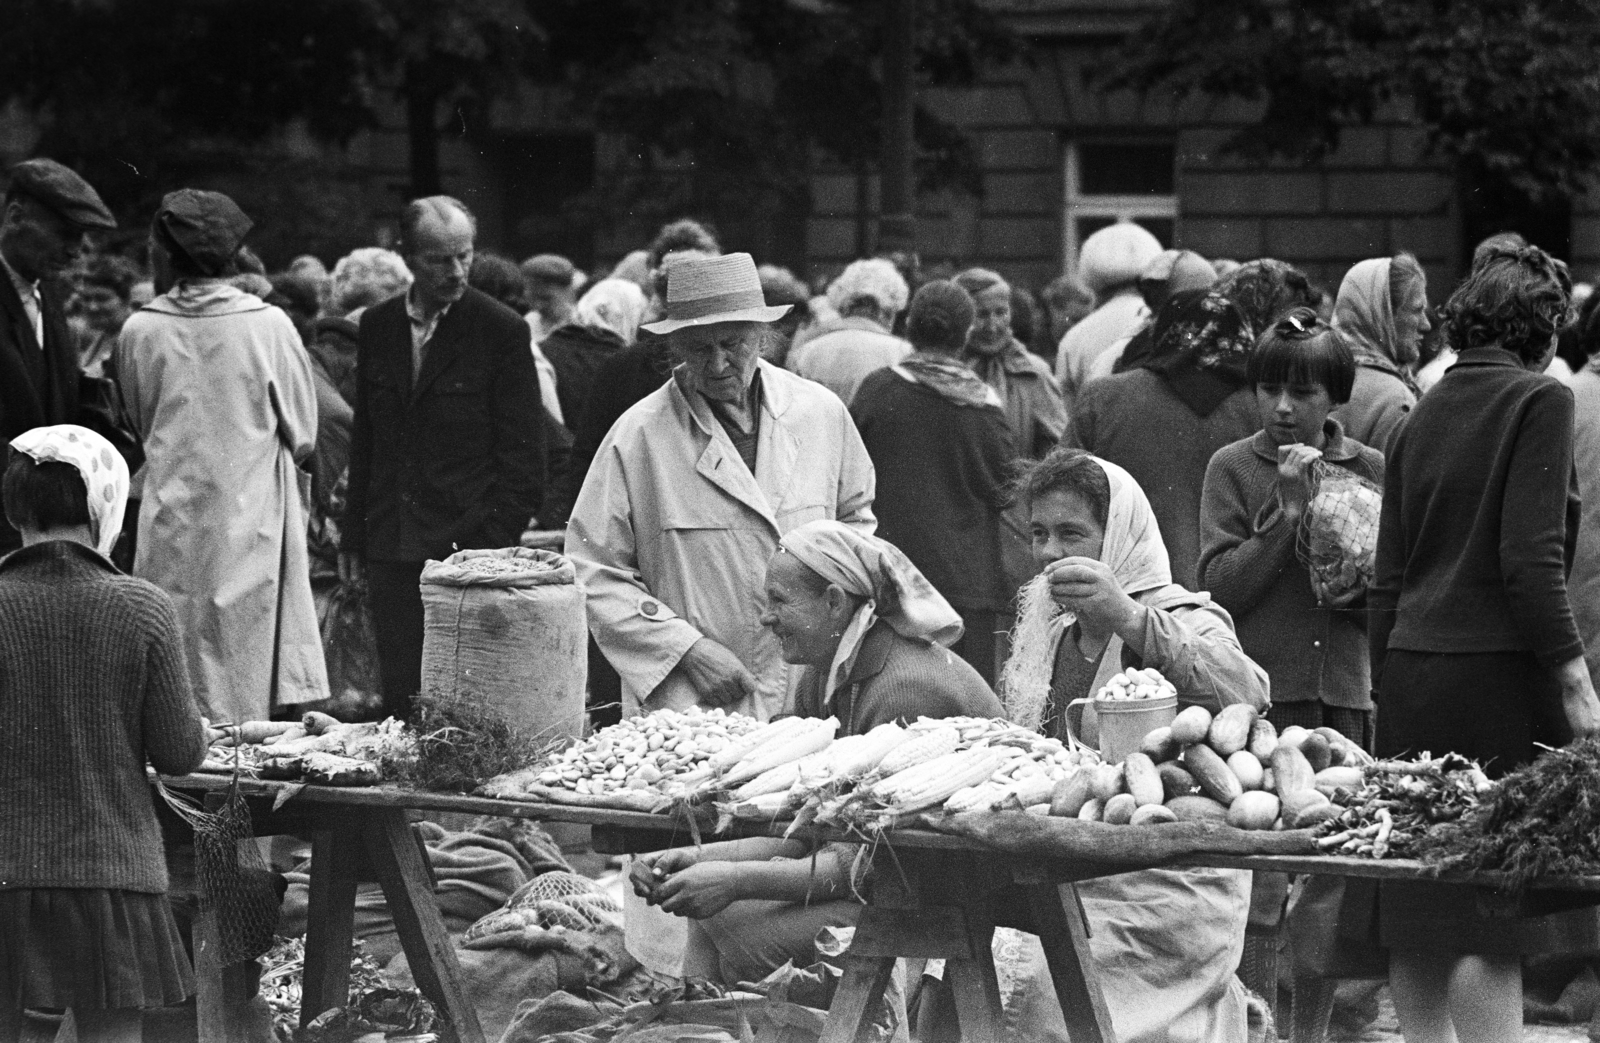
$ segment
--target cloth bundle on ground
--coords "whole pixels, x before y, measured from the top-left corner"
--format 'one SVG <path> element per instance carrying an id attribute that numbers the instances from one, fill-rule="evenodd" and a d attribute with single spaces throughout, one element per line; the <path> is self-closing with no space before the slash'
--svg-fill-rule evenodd
<path id="1" fill-rule="evenodd" d="M 434 822 L 420 822 L 414 827 L 422 836 L 436 881 L 435 894 L 446 925 L 451 934 L 460 934 L 484 916 L 502 907 L 530 879 L 552 871 L 571 872 L 554 841 L 537 824 L 483 817 L 462 832 L 448 832 Z M 355 935 L 381 964 L 401 952 L 395 925 L 379 885 L 370 883 L 358 888 L 355 917 Z M 309 862 L 287 876 L 290 882 L 280 916 L 279 933 L 293 938 L 305 934 L 309 895 Z"/>
<path id="2" fill-rule="evenodd" d="M 738 991 L 722 996 L 689 999 L 699 991 L 691 984 L 670 989 L 658 987 L 642 1001 L 625 1006 L 558 993 L 523 1003 L 499 1043 L 533 1043 L 554 1038 L 569 1043 L 607 1043 L 625 1034 L 630 1043 L 645 1041 L 668 1043 L 689 1038 L 699 1041 L 738 1041 L 752 1038 L 767 1043 L 814 1043 L 820 1036 L 839 972 L 824 963 L 802 970 L 786 964 L 758 983 L 743 983 Z"/>

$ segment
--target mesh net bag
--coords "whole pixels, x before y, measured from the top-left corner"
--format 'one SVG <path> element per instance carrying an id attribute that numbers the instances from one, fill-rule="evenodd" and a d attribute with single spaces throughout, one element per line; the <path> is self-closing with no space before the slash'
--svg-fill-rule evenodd
<path id="1" fill-rule="evenodd" d="M 213 914 L 219 941 L 218 963 L 225 967 L 252 960 L 271 949 L 278 921 L 280 898 L 276 884 L 255 840 L 250 812 L 238 787 L 236 774 L 222 804 L 214 811 L 207 812 L 192 802 L 162 786 L 158 787 L 167 803 L 193 829 L 196 871 L 202 912 Z"/>
<path id="2" fill-rule="evenodd" d="M 1297 556 L 1308 568 L 1313 589 L 1320 603 L 1333 607 L 1348 607 L 1362 599 L 1373 577 L 1382 500 L 1381 490 L 1375 484 L 1345 469 L 1316 461 L 1311 472 L 1316 486 L 1297 536 Z"/>

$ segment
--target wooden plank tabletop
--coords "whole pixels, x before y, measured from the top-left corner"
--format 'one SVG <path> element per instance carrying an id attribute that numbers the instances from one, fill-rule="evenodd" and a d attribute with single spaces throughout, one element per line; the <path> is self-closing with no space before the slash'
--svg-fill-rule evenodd
<path id="1" fill-rule="evenodd" d="M 560 822 L 660 834 L 662 847 L 688 844 L 693 831 L 686 816 L 508 800 L 405 789 L 391 784 L 365 787 L 312 786 L 274 780 L 240 779 L 240 788 L 244 795 L 278 797 L 292 790 L 285 804 L 300 802 L 343 807 L 399 808 Z M 1509 874 L 1494 872 L 1436 875 L 1419 861 L 1400 859 L 1377 860 L 1325 855 L 1242 855 L 1204 854 L 1168 866 L 1226 868 L 1411 881 L 1431 879 L 1504 890 L 1510 886 Z M 828 830 L 807 830 L 808 839 L 864 843 L 881 841 L 893 847 L 936 850 L 994 851 L 970 839 L 925 829 L 896 829 L 874 838 Z M 1531 889 L 1600 894 L 1600 876 L 1535 879 L 1526 885 Z M 179 778 L 161 777 L 174 790 L 219 791 L 233 784 L 230 775 L 196 774 Z M 770 823 L 737 819 L 730 830 L 715 837 L 782 836 L 790 824 L 785 820 Z M 710 838 L 713 818 L 709 813 L 699 821 L 699 832 Z"/>

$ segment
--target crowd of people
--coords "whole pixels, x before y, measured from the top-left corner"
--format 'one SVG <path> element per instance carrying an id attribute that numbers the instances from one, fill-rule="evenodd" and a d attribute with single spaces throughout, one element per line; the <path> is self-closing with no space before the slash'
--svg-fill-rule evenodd
<path id="1" fill-rule="evenodd" d="M 0 225 L 0 434 L 9 444 L 0 553 L 0 701 L 13 719 L 0 759 L 0 1040 L 25 1006 L 74 1008 L 82 1039 L 130 1039 L 127 1011 L 180 999 L 193 984 L 164 904 L 159 842 L 137 799 L 144 759 L 173 772 L 198 763 L 204 726 L 294 714 L 310 704 L 408 718 L 421 689 L 423 563 L 464 549 L 561 544 L 587 594 L 592 720 L 704 704 L 756 715 L 838 715 L 848 735 L 915 716 L 1002 715 L 1052 735 L 1093 738 L 1094 711 L 1074 711 L 1120 669 L 1155 667 L 1190 705 L 1250 704 L 1280 727 L 1332 727 L 1378 755 L 1458 752 L 1503 775 L 1548 745 L 1600 732 L 1600 363 L 1600 316 L 1560 262 L 1511 233 L 1489 239 L 1441 308 L 1411 254 L 1360 261 L 1333 292 L 1281 259 L 1202 259 L 1124 221 L 1088 236 L 1068 276 L 1032 294 L 991 269 L 928 269 L 908 253 L 854 261 L 817 294 L 794 274 L 724 249 L 706 225 L 682 219 L 594 278 L 555 254 L 516 261 L 477 249 L 477 218 L 456 198 L 418 198 L 400 213 L 397 250 L 365 246 L 327 266 L 309 255 L 270 275 L 245 242 L 253 222 L 227 195 L 184 188 L 166 195 L 135 258 L 94 251 L 86 238 L 116 225 L 94 188 L 65 166 L 40 158 L 13 167 Z M 1241 1040 L 1249 986 L 1273 993 L 1288 879 L 1226 870 L 1158 870 L 1081 885 L 1112 1017 L 1125 1040 Z M 750 981 L 806 953 L 818 928 L 851 923 L 854 858 L 778 841 L 660 853 L 635 864 L 629 936 L 666 971 Z M 1522 957 L 1547 951 L 1585 912 L 1488 923 L 1467 890 L 1420 884 L 1336 894 L 1322 908 L 1366 908 L 1408 1039 L 1517 1039 Z M 1319 493 L 1340 483 L 1381 497 L 1381 522 L 1361 534 L 1372 564 L 1357 582 L 1329 583 L 1314 569 Z M 353 693 L 329 671 L 329 604 L 354 595 L 370 610 L 375 690 Z M 1334 983 L 1294 919 L 1294 1040 L 1325 1038 Z M 76 849 L 51 823 L 89 808 L 93 849 Z M 1030 1038 L 1065 1038 L 1059 1011 L 1035 1003 Z"/>

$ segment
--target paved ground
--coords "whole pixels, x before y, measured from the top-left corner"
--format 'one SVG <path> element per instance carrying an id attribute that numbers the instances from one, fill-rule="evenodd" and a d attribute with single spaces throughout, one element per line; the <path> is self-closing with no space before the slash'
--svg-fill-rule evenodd
<path id="1" fill-rule="evenodd" d="M 1380 1017 L 1362 1036 L 1346 1036 L 1334 1037 L 1336 1043 L 1404 1043 L 1387 990 L 1383 991 L 1380 1002 Z M 1523 1039 L 1525 1043 L 1590 1043 L 1587 1025 L 1525 1025 Z"/>

